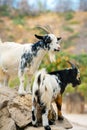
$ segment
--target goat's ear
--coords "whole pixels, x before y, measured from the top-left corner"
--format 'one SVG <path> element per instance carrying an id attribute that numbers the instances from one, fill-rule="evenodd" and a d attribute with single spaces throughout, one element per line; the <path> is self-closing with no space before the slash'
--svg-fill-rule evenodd
<path id="1" fill-rule="evenodd" d="M 35 34 L 35 36 L 38 40 L 39 39 L 43 40 L 43 36 L 40 36 Z"/>
<path id="2" fill-rule="evenodd" d="M 57 39 L 58 41 L 62 39 L 61 37 L 57 37 Z"/>

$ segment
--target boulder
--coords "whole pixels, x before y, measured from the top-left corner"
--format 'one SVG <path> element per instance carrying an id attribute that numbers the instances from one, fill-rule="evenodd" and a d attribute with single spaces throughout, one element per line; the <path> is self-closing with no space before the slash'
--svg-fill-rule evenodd
<path id="1" fill-rule="evenodd" d="M 10 118 L 10 116 L 7 108 L 6 107 L 1 110 L 0 111 L 0 130 L 16 130 L 16 126 L 14 120 Z"/>
<path id="2" fill-rule="evenodd" d="M 19 96 L 15 97 L 12 101 L 9 102 L 8 106 L 8 110 L 11 116 L 11 117 L 16 123 L 19 127 L 24 127 L 31 122 L 32 112 L 31 113 L 32 107 L 31 109 L 32 105 L 32 101 L 31 103 L 32 99 L 32 96 L 28 94 L 28 95 L 23 96 Z"/>
<path id="3" fill-rule="evenodd" d="M 31 122 L 32 120 L 32 95 L 28 94 L 24 96 L 19 96 L 17 91 L 16 89 L 12 89 L 7 87 L 4 87 L 0 88 L 0 130 L 29 130 L 27 129 L 32 130 L 38 130 L 39 127 L 39 130 L 44 130 L 43 126 L 42 128 L 41 115 L 41 109 L 42 109 L 38 104 L 37 107 L 37 112 L 38 122 L 40 122 L 40 126 L 36 128 L 33 127 Z M 64 130 L 66 128 L 71 128 L 72 126 L 71 124 L 64 119 L 64 121 L 60 122 L 61 121 L 56 121 L 56 115 L 54 109 L 55 111 L 54 107 L 51 106 L 51 110 L 49 111 L 49 115 L 48 117 L 49 119 L 52 123 L 55 122 L 55 125 L 52 125 L 52 130 Z"/>
<path id="4" fill-rule="evenodd" d="M 7 103 L 15 97 L 17 96 L 17 91 L 14 89 L 12 89 L 8 87 L 1 87 L 0 90 L 0 109 L 1 109 L 6 106 L 7 106 Z"/>

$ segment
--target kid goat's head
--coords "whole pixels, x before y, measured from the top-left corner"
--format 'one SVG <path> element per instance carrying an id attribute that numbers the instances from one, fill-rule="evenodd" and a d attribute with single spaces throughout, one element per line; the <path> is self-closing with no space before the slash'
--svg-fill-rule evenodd
<path id="1" fill-rule="evenodd" d="M 44 45 L 44 49 L 52 51 L 60 51 L 60 44 L 59 44 L 61 40 L 61 37 L 58 37 L 58 38 L 53 34 L 47 34 L 43 36 L 35 35 L 35 37 L 42 41 L 43 41 Z"/>
<path id="2" fill-rule="evenodd" d="M 79 69 L 73 64 L 72 63 L 68 61 L 68 62 L 71 66 L 72 68 L 70 72 L 70 76 L 72 84 L 73 87 L 77 87 L 76 86 L 81 84 L 80 73 Z"/>

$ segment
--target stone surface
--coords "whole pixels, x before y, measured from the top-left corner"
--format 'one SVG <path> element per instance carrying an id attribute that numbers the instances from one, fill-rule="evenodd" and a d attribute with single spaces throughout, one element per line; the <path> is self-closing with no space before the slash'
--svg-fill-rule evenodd
<path id="1" fill-rule="evenodd" d="M 23 130 L 44 130 L 44 127 L 37 127 L 39 128 L 32 127 L 34 128 L 30 127 L 28 127 Z M 66 130 L 66 129 L 62 127 L 58 127 L 54 125 L 50 127 L 52 128 L 50 129 L 55 130 Z"/>
<path id="2" fill-rule="evenodd" d="M 32 109 L 32 95 L 28 94 L 24 96 L 19 96 L 17 91 L 16 89 L 12 89 L 7 87 L 2 87 L 4 88 L 0 88 L 0 130 L 39 130 L 37 129 L 41 130 L 45 130 L 44 129 L 43 127 L 34 128 L 34 127 L 30 125 L 32 120 L 32 111 L 31 113 Z M 52 130 L 64 130 L 65 128 L 69 129 L 67 128 L 72 128 L 72 126 L 67 119 L 64 119 L 64 121 L 56 121 L 55 120 L 56 118 L 55 112 L 54 109 L 56 108 L 52 107 L 48 117 L 50 118 L 48 119 L 53 119 L 55 122 L 55 123 L 56 124 L 51 126 Z M 42 121 L 41 120 L 41 109 L 39 108 L 37 108 L 38 110 L 37 114 L 38 118 L 38 120 Z M 18 127 L 15 126 L 17 125 Z"/>
<path id="3" fill-rule="evenodd" d="M 55 125 L 52 125 L 50 126 L 52 130 L 60 130 L 71 129 L 73 127 L 71 123 L 70 123 L 65 117 L 63 121 L 57 121 L 56 120 Z M 39 127 L 35 128 L 37 127 L 28 126 L 28 127 L 23 130 L 39 130 L 37 129 L 41 130 L 44 130 L 44 127 Z"/>
<path id="4" fill-rule="evenodd" d="M 12 120 L 14 119 L 11 119 L 7 108 L 6 107 L 4 108 L 0 111 L 0 130 L 16 130 L 16 126 L 14 121 Z"/>
<path id="5" fill-rule="evenodd" d="M 11 101 L 10 101 L 8 105 L 8 109 L 12 119 L 14 120 L 19 127 L 24 127 L 31 122 L 31 118 L 32 114 L 31 112 L 32 108 L 31 110 L 32 104 L 31 100 L 32 102 L 32 96 L 30 95 L 26 95 L 24 96 L 18 96 Z"/>
<path id="6" fill-rule="evenodd" d="M 12 99 L 17 96 L 17 91 L 14 89 L 13 89 L 6 87 L 1 87 L 0 90 L 0 109 L 4 108 L 3 107 L 7 106 L 7 103 Z"/>

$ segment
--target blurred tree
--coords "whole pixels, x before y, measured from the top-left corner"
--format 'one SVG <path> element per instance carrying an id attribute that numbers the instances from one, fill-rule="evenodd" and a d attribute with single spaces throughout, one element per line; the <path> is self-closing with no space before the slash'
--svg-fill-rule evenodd
<path id="1" fill-rule="evenodd" d="M 80 0 L 80 3 L 79 10 L 83 11 L 87 11 L 87 0 Z"/>
<path id="2" fill-rule="evenodd" d="M 55 10 L 58 12 L 63 12 L 72 10 L 72 7 L 73 1 L 69 0 L 56 0 Z"/>
<path id="3" fill-rule="evenodd" d="M 37 0 L 38 11 L 41 12 L 45 12 L 47 9 L 47 4 L 46 0 L 40 1 L 42 0 Z"/>
<path id="4" fill-rule="evenodd" d="M 5 5 L 11 7 L 13 6 L 13 2 L 15 1 L 12 0 L 0 0 L 0 6 L 1 6 Z"/>
<path id="5" fill-rule="evenodd" d="M 19 10 L 20 14 L 30 14 L 30 10 L 31 10 L 29 3 L 29 0 L 20 0 L 20 1 L 18 5 Z"/>

